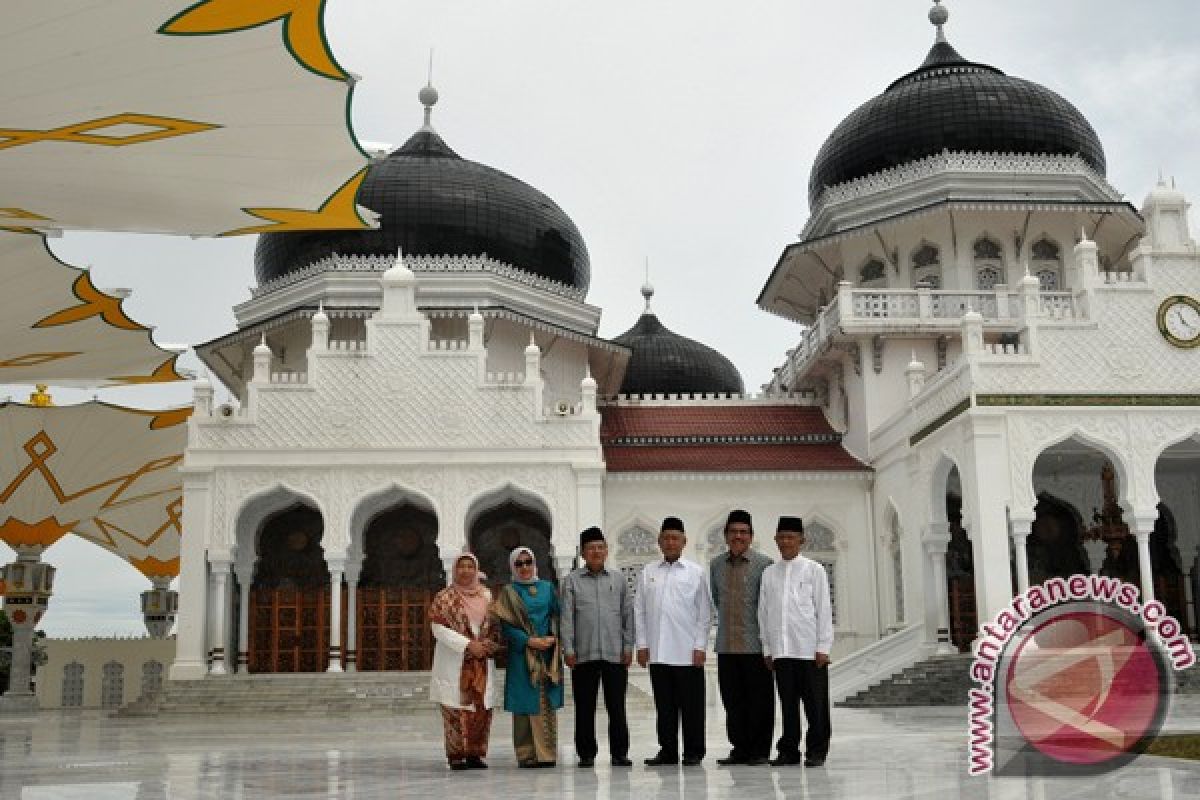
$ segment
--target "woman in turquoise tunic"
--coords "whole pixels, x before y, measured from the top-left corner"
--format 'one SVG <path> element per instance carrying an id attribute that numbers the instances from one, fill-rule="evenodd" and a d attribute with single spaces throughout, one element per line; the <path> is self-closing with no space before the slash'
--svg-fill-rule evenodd
<path id="1" fill-rule="evenodd" d="M 509 556 L 512 582 L 501 590 L 494 606 L 494 613 L 501 623 L 508 649 L 504 708 L 513 714 L 513 733 L 516 754 L 520 767 L 551 767 L 556 764 L 557 742 L 556 710 L 563 706 L 563 688 L 559 637 L 559 603 L 553 584 L 538 579 L 533 551 L 526 547 L 517 547 Z"/>

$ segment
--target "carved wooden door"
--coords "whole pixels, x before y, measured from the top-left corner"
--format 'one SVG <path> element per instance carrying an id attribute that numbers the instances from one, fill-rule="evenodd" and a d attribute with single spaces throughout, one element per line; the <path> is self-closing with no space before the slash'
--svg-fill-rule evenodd
<path id="1" fill-rule="evenodd" d="M 328 665 L 328 641 L 330 602 L 328 587 L 311 587 L 305 588 L 284 587 L 280 588 L 254 588 L 250 593 L 249 667 L 251 672 L 324 672 Z"/>
<path id="2" fill-rule="evenodd" d="M 415 587 L 372 587 L 357 589 L 357 623 L 358 627 L 357 658 L 358 669 L 362 671 L 417 671 L 428 670 L 432 667 L 433 642 L 428 613 L 435 590 Z"/>

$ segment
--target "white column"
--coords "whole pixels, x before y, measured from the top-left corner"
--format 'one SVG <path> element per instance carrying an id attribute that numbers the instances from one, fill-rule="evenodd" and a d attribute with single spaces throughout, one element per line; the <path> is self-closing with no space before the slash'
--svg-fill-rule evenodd
<path id="1" fill-rule="evenodd" d="M 1138 512 L 1135 516 L 1136 529 L 1135 534 L 1138 552 L 1140 580 L 1143 606 L 1154 600 L 1154 591 L 1152 567 L 1149 544 L 1149 537 L 1153 531 L 1155 522 L 1157 518 L 1157 510 L 1152 516 L 1147 513 Z"/>
<path id="2" fill-rule="evenodd" d="M 960 469 L 963 482 L 963 513 L 974 522 L 966 526 L 971 533 L 978 619 L 980 623 L 992 619 L 1012 601 L 1012 585 L 1008 544 L 1008 521 L 1006 505 L 1009 483 L 1007 472 L 1009 461 L 1005 438 L 1005 422 L 1002 414 L 973 417 L 971 428 L 971 453 Z"/>
<path id="3" fill-rule="evenodd" d="M 957 650 L 950 641 L 950 626 L 945 558 L 950 537 L 948 531 L 944 530 L 944 524 L 935 523 L 931 523 L 922 539 L 929 561 L 929 573 L 933 588 L 937 610 L 936 623 L 936 653 L 940 655 L 947 654 L 955 654 Z"/>
<path id="4" fill-rule="evenodd" d="M 1088 539 L 1083 544 L 1086 553 L 1089 561 L 1089 570 L 1092 575 L 1099 575 L 1106 554 L 1107 546 L 1103 540 L 1095 539 Z"/>
<path id="5" fill-rule="evenodd" d="M 205 551 L 207 541 L 210 535 L 210 491 L 207 483 L 208 477 L 184 474 L 183 529 L 189 532 L 182 540 L 179 585 L 180 598 L 176 637 L 176 655 L 170 670 L 170 679 L 175 680 L 200 679 L 207 671 L 206 639 L 208 630 L 209 604 L 208 600 L 209 588 Z"/>
<path id="6" fill-rule="evenodd" d="M 341 587 L 345 564 L 345 559 L 327 559 L 330 575 L 330 587 L 331 593 L 329 631 L 329 664 L 326 672 L 333 673 L 343 672 L 341 660 Z"/>
<path id="7" fill-rule="evenodd" d="M 463 553 L 444 546 L 439 548 L 439 553 L 444 569 L 446 584 L 448 586 L 454 583 L 454 568 L 458 557 Z M 495 576 L 488 576 L 490 578 Z"/>
<path id="8" fill-rule="evenodd" d="M 1027 548 L 1027 537 L 1031 535 L 1032 519 L 1018 518 L 1013 517 L 1011 521 L 1010 534 L 1013 542 L 1017 575 L 1018 589 L 1021 593 L 1026 591 L 1030 584 Z"/>
<path id="9" fill-rule="evenodd" d="M 215 676 L 226 675 L 228 671 L 228 656 L 226 649 L 228 634 L 227 624 L 230 614 L 230 602 L 229 581 L 231 562 L 228 558 L 210 558 L 213 578 L 214 598 L 214 607 L 212 660 L 210 665 L 209 674 Z"/>
<path id="10" fill-rule="evenodd" d="M 238 648 L 236 658 L 236 670 L 240 673 L 248 673 L 249 619 L 249 610 L 250 592 L 253 576 L 253 568 L 247 570 L 240 570 L 236 571 L 239 587 L 239 607 Z"/>
<path id="11" fill-rule="evenodd" d="M 347 628 L 346 635 L 347 641 L 345 657 L 345 671 L 349 673 L 357 672 L 357 585 L 361 568 L 361 564 L 355 569 L 348 570 L 346 574 L 347 588 Z"/>

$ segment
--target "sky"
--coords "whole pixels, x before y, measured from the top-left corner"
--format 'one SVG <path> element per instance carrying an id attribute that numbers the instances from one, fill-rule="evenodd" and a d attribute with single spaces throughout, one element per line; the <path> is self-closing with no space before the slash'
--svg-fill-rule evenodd
<path id="1" fill-rule="evenodd" d="M 425 83 L 432 48 L 434 83 L 440 94 L 433 125 L 459 154 L 510 173 L 546 193 L 575 221 L 589 247 L 593 275 L 587 301 L 604 309 L 599 335 L 612 338 L 632 326 L 643 305 L 639 293 L 648 260 L 656 313 L 666 326 L 721 350 L 740 369 L 748 390 L 757 390 L 800 337 L 799 327 L 756 309 L 755 299 L 785 245 L 795 241 L 806 220 L 808 169 L 825 138 L 846 115 L 921 62 L 933 41 L 928 0 L 841 0 L 835 4 L 786 0 L 612 0 L 602 3 L 579 0 L 327 0 L 327 29 L 340 63 L 360 77 L 351 114 L 360 140 L 399 145 L 422 124 L 417 92 Z M 1162 173 L 1190 196 L 1200 198 L 1200 6 L 1192 0 L 1132 3 L 1127 0 L 948 0 L 947 37 L 963 56 L 1045 85 L 1071 100 L 1093 124 L 1106 148 L 1109 180 L 1137 207 Z M 163 343 L 197 344 L 233 330 L 232 306 L 249 298 L 254 240 L 69 233 L 51 245 L 66 262 L 91 267 L 97 286 L 134 288 L 125 308 Z M 60 575 L 44 628 L 52 635 L 136 634 L 143 631 L 136 595 L 149 586 L 131 567 L 70 536 L 46 553 Z M 190 403 L 188 387 L 100 391 L 101 398 L 133 405 Z M 22 397 L 28 388 L 0 387 L 0 394 Z"/>

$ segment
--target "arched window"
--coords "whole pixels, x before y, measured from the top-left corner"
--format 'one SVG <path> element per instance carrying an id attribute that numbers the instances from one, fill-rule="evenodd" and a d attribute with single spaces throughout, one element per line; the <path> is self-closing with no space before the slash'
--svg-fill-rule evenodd
<path id="1" fill-rule="evenodd" d="M 1003 253 L 1001 245 L 990 237 L 984 236 L 976 241 L 973 246 L 973 263 L 976 288 L 984 291 L 993 289 L 997 285 L 1005 282 L 1004 274 Z"/>
<path id="2" fill-rule="evenodd" d="M 61 707 L 66 708 L 78 708 L 83 706 L 84 686 L 84 665 L 74 661 L 64 665 L 61 698 Z"/>
<path id="3" fill-rule="evenodd" d="M 820 523 L 810 523 L 805 526 L 805 542 L 802 548 L 802 553 L 807 557 L 822 564 L 827 572 L 830 590 L 830 600 L 834 626 L 838 624 L 838 600 L 836 574 L 836 565 L 837 557 L 836 538 L 830 529 Z"/>
<path id="4" fill-rule="evenodd" d="M 142 665 L 141 697 L 152 697 L 156 696 L 161 692 L 163 683 L 164 665 L 160 662 L 156 660 L 149 660 Z"/>
<path id="5" fill-rule="evenodd" d="M 101 707 L 106 708 L 118 708 L 124 703 L 124 666 L 117 661 L 109 661 L 102 668 Z"/>
<path id="6" fill-rule="evenodd" d="M 913 277 L 914 286 L 925 286 L 932 289 L 940 289 L 942 285 L 942 273 L 939 248 L 927 242 L 923 242 L 912 255 Z"/>
<path id="7" fill-rule="evenodd" d="M 895 617 L 894 622 L 898 625 L 902 625 L 905 619 L 904 588 L 904 579 L 901 540 L 901 531 L 898 516 L 893 514 L 892 521 L 892 528 L 889 542 L 892 561 Z"/>
<path id="8" fill-rule="evenodd" d="M 1041 291 L 1058 291 L 1061 287 L 1061 249 L 1056 243 L 1044 237 L 1034 243 L 1031 249 L 1031 274 L 1037 277 Z"/>
<path id="9" fill-rule="evenodd" d="M 886 278 L 886 272 L 884 262 L 873 256 L 863 264 L 859 271 L 859 285 L 869 287 L 882 286 Z"/>
<path id="10" fill-rule="evenodd" d="M 634 525 L 618 535 L 617 563 L 626 580 L 632 594 L 636 593 L 637 585 L 644 565 L 655 558 L 659 553 L 656 534 L 639 525 Z"/>

